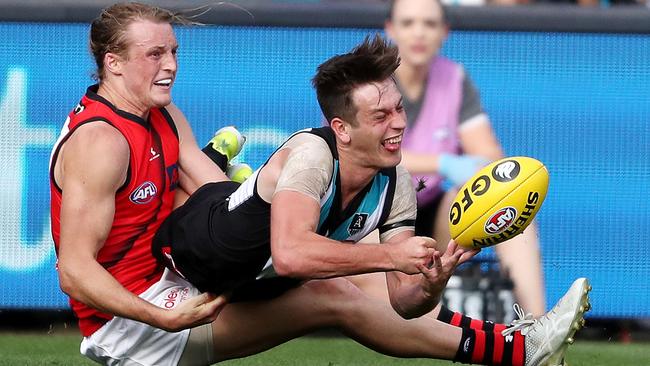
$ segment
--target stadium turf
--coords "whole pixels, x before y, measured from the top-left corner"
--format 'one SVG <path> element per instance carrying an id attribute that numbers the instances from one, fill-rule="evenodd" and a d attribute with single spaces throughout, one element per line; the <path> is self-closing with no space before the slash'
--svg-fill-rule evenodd
<path id="1" fill-rule="evenodd" d="M 281 366 L 312 366 L 373 365 L 379 366 L 397 365 L 421 366 L 452 365 L 448 362 L 419 359 L 398 359 L 384 356 L 369 350 L 346 338 L 334 337 L 303 337 L 261 354 L 247 358 L 223 362 L 223 366 Z M 94 365 L 78 354 L 79 336 L 68 331 L 63 334 L 42 334 L 1 332 L 0 337 L 0 365 Z M 570 349 L 567 359 L 572 366 L 588 365 L 593 366 L 650 365 L 650 343 L 625 344 L 610 342 L 588 342 L 579 340 Z"/>

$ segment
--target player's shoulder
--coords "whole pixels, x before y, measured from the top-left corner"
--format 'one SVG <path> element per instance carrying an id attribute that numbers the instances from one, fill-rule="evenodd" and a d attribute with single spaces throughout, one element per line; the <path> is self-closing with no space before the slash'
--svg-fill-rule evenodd
<path id="1" fill-rule="evenodd" d="M 326 148 L 329 150 L 327 143 L 323 138 L 313 133 L 310 133 L 309 130 L 305 130 L 301 131 L 298 131 L 288 138 L 286 145 L 289 146 L 300 146 L 304 145 L 308 147 L 319 149 Z"/>
<path id="2" fill-rule="evenodd" d="M 105 146 L 116 145 L 124 145 L 128 146 L 128 142 L 122 133 L 114 126 L 101 119 L 91 119 L 77 128 L 67 142 L 82 142 L 91 145 Z"/>
<path id="3" fill-rule="evenodd" d="M 407 183 L 410 184 L 411 180 L 412 182 L 411 176 L 407 169 L 401 164 L 400 164 L 396 166 L 396 177 L 398 184 L 402 183 L 403 184 Z"/>
<path id="4" fill-rule="evenodd" d="M 398 164 L 396 168 L 396 194 L 403 196 L 411 196 L 415 197 L 415 191 L 412 178 L 410 174 L 402 164 Z"/>
<path id="5" fill-rule="evenodd" d="M 313 134 L 306 132 L 301 132 L 291 136 L 279 150 L 290 150 L 283 165 L 283 171 L 295 173 L 301 171 L 305 173 L 308 171 L 312 172 L 321 171 L 324 177 L 331 177 L 334 170 L 334 159 L 330 150 L 325 140 Z"/>
<path id="6" fill-rule="evenodd" d="M 62 155 L 68 159 L 72 158 L 84 161 L 97 161 L 101 160 L 116 161 L 121 161 L 123 156 L 127 160 L 130 153 L 130 149 L 128 141 L 120 131 L 113 126 L 103 121 L 99 120 L 97 121 L 90 121 L 78 127 L 69 137 L 66 141 L 63 150 L 69 152 Z"/>
<path id="7" fill-rule="evenodd" d="M 129 164 L 130 148 L 128 141 L 115 127 L 103 121 L 87 122 L 78 127 L 65 142 L 60 153 L 60 161 L 66 172 L 61 187 L 70 179 L 79 179 L 83 176 L 88 186 L 103 186 L 117 189 L 125 181 Z"/>
<path id="8" fill-rule="evenodd" d="M 300 156 L 304 159 L 311 160 L 322 160 L 333 161 L 333 156 L 327 143 L 324 139 L 314 134 L 307 132 L 301 132 L 295 134 L 288 139 L 284 146 L 284 148 L 292 149 L 292 154 Z"/>
<path id="9" fill-rule="evenodd" d="M 176 126 L 180 124 L 187 125 L 189 124 L 186 117 L 183 113 L 173 102 L 163 107 L 159 108 L 163 115 L 168 115 Z"/>

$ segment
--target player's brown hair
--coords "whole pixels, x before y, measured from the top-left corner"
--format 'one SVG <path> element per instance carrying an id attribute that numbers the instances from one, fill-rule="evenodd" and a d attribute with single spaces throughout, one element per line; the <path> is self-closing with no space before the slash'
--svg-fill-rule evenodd
<path id="1" fill-rule="evenodd" d="M 317 98 L 322 111 L 329 123 L 335 116 L 345 120 L 354 125 L 357 123 L 355 117 L 357 110 L 351 98 L 352 91 L 358 86 L 375 82 L 381 82 L 391 77 L 399 65 L 400 61 L 397 48 L 376 33 L 374 37 L 367 36 L 363 42 L 348 53 L 335 56 L 318 66 L 316 74 L 312 80 L 312 84 L 316 90 Z"/>
<path id="2" fill-rule="evenodd" d="M 103 9 L 100 15 L 92 22 L 90 30 L 90 50 L 94 58 L 97 68 L 93 76 L 97 80 L 101 81 L 104 77 L 104 56 L 108 53 L 114 53 L 126 58 L 126 51 L 128 46 L 125 34 L 129 25 L 136 21 L 143 20 L 147 20 L 159 23 L 185 23 L 184 19 L 180 16 L 170 11 L 156 6 L 133 2 L 127 3 L 118 3 Z"/>

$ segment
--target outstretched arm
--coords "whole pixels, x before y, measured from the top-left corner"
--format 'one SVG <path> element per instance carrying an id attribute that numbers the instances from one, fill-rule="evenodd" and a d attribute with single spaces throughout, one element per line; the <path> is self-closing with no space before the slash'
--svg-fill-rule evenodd
<path id="1" fill-rule="evenodd" d="M 404 241 L 382 246 L 360 243 L 344 243 L 329 239 L 316 233 L 320 212 L 319 204 L 313 199 L 302 193 L 291 191 L 281 191 L 276 193 L 272 201 L 271 224 L 271 245 L 274 268 L 279 275 L 301 278 L 325 278 L 381 271 L 402 271 L 406 273 L 418 273 L 420 265 L 425 265 L 433 252 L 433 241 L 425 238 L 414 237 Z"/>

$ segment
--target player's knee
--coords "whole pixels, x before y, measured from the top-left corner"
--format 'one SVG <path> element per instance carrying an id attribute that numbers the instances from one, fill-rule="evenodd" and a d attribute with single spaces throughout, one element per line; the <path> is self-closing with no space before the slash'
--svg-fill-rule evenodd
<path id="1" fill-rule="evenodd" d="M 344 278 L 334 278 L 330 279 L 309 281 L 308 285 L 311 290 L 315 292 L 319 295 L 327 296 L 329 298 L 333 298 L 337 299 L 344 298 L 348 298 L 352 296 L 356 296 L 359 291 L 357 287 L 348 280 Z"/>
<path id="2" fill-rule="evenodd" d="M 334 278 L 332 279 L 313 281 L 308 282 L 308 286 L 313 293 L 313 296 L 335 316 L 344 316 L 354 309 L 354 304 L 357 300 L 367 298 L 360 289 L 348 280 L 344 278 Z"/>

